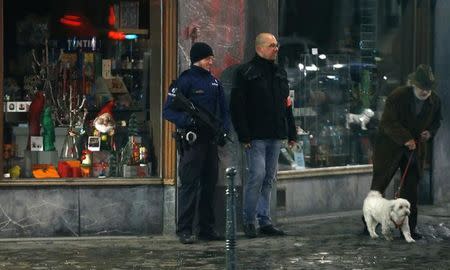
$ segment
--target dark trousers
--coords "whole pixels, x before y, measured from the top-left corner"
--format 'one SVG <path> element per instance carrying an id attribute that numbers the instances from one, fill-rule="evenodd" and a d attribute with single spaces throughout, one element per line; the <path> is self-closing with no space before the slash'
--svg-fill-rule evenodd
<path id="1" fill-rule="evenodd" d="M 194 233 L 193 226 L 195 215 L 197 211 L 199 230 L 201 232 L 207 232 L 213 229 L 215 220 L 214 215 L 214 194 L 215 188 L 218 178 L 218 155 L 217 146 L 211 143 L 203 142 L 197 142 L 184 149 L 184 154 L 180 156 L 179 169 L 179 174 L 181 182 L 181 186 L 178 191 L 178 214 L 177 233 Z"/>
<path id="2" fill-rule="evenodd" d="M 411 212 L 409 218 L 409 225 L 412 232 L 415 230 L 417 223 L 418 207 L 417 209 L 418 193 L 418 187 L 420 176 L 418 165 L 418 161 L 416 157 L 416 152 L 414 152 L 413 156 L 408 169 L 407 173 L 400 191 L 400 197 L 406 199 L 410 202 L 411 206 Z M 400 167 L 402 177 L 405 171 L 409 158 L 410 152 L 406 152 L 402 156 L 397 166 L 393 165 L 390 169 L 386 168 L 387 171 L 380 173 L 374 172 L 374 177 L 372 181 L 371 190 L 376 190 L 380 192 L 380 193 L 384 193 L 392 178 L 399 167 Z M 377 177 L 383 174 L 389 177 Z"/>

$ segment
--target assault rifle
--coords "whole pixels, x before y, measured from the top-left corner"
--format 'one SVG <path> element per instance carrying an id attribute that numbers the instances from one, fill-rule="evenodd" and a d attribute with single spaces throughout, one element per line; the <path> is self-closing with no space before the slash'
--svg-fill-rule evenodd
<path id="1" fill-rule="evenodd" d="M 201 107 L 202 106 L 195 105 L 188 99 L 176 88 L 172 88 L 172 89 L 169 95 L 173 97 L 173 101 L 171 105 L 172 109 L 183 111 L 189 114 L 194 120 L 197 123 L 207 127 L 213 131 L 214 137 L 214 141 L 217 145 L 221 146 L 225 145 L 227 140 L 233 142 L 232 140 L 224 130 L 222 126 L 221 120 L 207 110 Z"/>

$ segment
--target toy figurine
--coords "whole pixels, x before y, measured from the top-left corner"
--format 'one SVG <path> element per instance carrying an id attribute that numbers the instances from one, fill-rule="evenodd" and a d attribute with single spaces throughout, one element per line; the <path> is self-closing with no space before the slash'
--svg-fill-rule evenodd
<path id="1" fill-rule="evenodd" d="M 141 164 L 145 164 L 149 161 L 147 161 L 148 153 L 146 147 L 141 146 L 139 149 L 139 163 Z"/>
<path id="2" fill-rule="evenodd" d="M 82 151 L 81 162 L 81 166 L 86 167 L 90 167 L 92 165 L 92 161 L 91 156 L 92 152 L 88 150 L 84 150 Z"/>
<path id="3" fill-rule="evenodd" d="M 101 171 L 98 177 L 99 178 L 106 178 L 106 171 L 107 163 L 103 161 L 100 163 L 101 169 Z"/>
<path id="4" fill-rule="evenodd" d="M 109 135 L 113 135 L 114 134 L 115 122 L 112 113 L 114 102 L 111 100 L 103 106 L 96 118 L 94 119 L 93 124 L 96 130 L 97 130 L 101 133 L 105 133 Z"/>
<path id="5" fill-rule="evenodd" d="M 87 149 L 83 150 L 82 149 L 81 164 L 81 173 L 83 177 L 90 177 L 91 173 L 92 161 L 92 152 L 89 150 L 85 150 Z"/>
<path id="6" fill-rule="evenodd" d="M 370 108 L 365 108 L 361 114 L 357 114 L 347 113 L 345 116 L 346 120 L 346 124 L 345 125 L 348 130 L 350 128 L 350 124 L 356 124 L 360 126 L 362 130 L 367 130 L 367 124 L 368 124 L 370 120 L 375 114 Z"/>
<path id="7" fill-rule="evenodd" d="M 132 164 L 139 164 L 140 156 L 140 151 L 139 146 L 135 140 L 133 140 L 132 145 Z"/>
<path id="8" fill-rule="evenodd" d="M 116 125 L 113 116 L 112 112 L 114 104 L 113 99 L 103 106 L 97 116 L 93 121 L 94 130 L 93 135 L 101 138 L 101 150 L 115 150 L 113 138 L 115 131 L 115 127 Z"/>

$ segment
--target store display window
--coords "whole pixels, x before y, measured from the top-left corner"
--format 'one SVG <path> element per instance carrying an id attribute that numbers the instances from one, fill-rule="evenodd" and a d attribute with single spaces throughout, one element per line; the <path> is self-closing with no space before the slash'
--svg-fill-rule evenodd
<path id="1" fill-rule="evenodd" d="M 3 177 L 15 179 L 29 178 L 143 178 L 155 175 L 155 151 L 150 124 L 150 68 L 149 1 L 89 1 L 85 0 L 69 1 L 46 0 L 42 1 L 4 0 L 4 76 L 3 91 L 4 109 L 3 130 L 4 134 Z"/>
<path id="2" fill-rule="evenodd" d="M 386 96 L 403 81 L 400 72 L 402 63 L 401 50 L 396 41 L 400 36 L 403 7 L 399 1 L 379 1 L 373 0 L 355 1 L 328 1 L 322 0 L 300 1 L 280 0 L 279 23 L 279 47 L 278 62 L 287 71 L 290 87 L 291 97 L 294 101 L 293 112 L 297 126 L 298 146 L 291 148 L 287 146 L 281 150 L 279 170 L 300 170 L 312 168 L 370 164 L 376 131 L 382 112 Z"/>

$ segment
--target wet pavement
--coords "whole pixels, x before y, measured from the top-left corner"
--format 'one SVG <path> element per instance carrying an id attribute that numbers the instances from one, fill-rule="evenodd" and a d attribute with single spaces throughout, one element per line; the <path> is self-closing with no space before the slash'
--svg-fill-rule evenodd
<path id="1" fill-rule="evenodd" d="M 396 231 L 394 241 L 390 242 L 383 239 L 373 240 L 362 234 L 361 211 L 344 212 L 279 220 L 280 227 L 290 234 L 286 237 L 259 237 L 255 239 L 247 239 L 239 232 L 237 244 L 237 269 L 411 269 L 450 269 L 450 204 L 440 206 L 421 206 L 419 218 L 419 230 L 425 237 L 412 244 L 406 243 Z M 0 239 L 0 269 L 116 269 L 225 269 L 225 243 L 199 241 L 192 245 L 181 245 L 175 236 L 151 236 L 147 237 L 105 237 L 26 239 Z"/>

